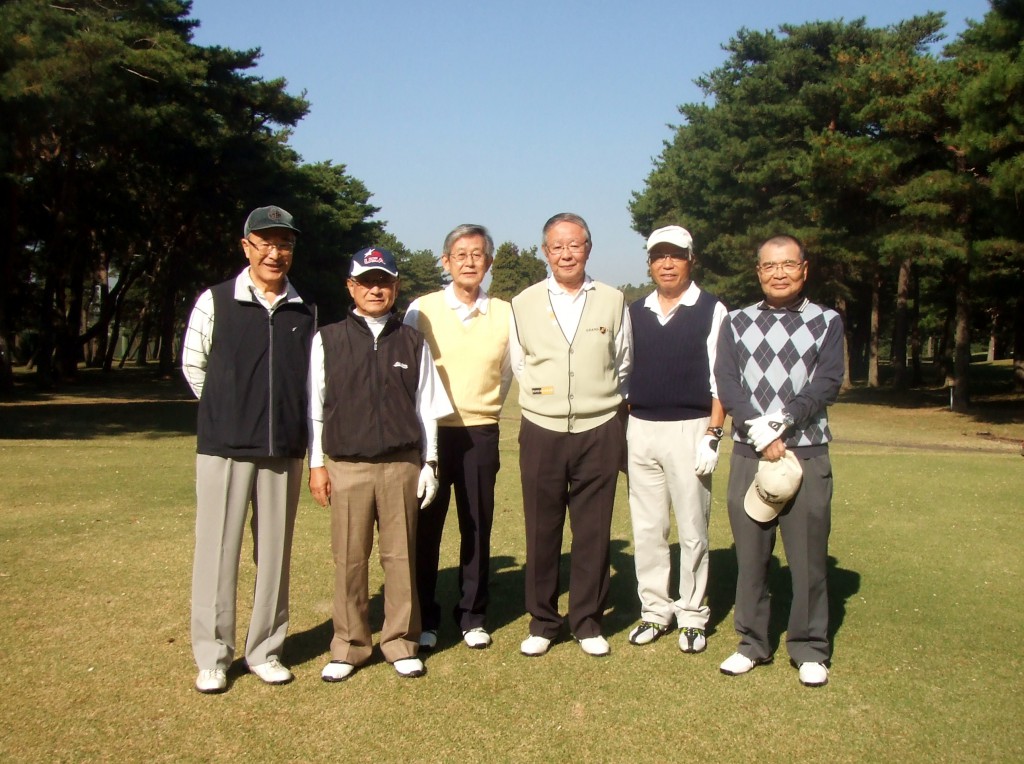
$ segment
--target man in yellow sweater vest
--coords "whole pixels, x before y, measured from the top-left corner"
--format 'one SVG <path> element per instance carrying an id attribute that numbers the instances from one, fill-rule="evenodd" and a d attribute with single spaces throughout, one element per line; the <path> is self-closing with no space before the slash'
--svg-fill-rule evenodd
<path id="1" fill-rule="evenodd" d="M 581 216 L 563 212 L 550 218 L 543 228 L 543 247 L 552 276 L 526 289 L 512 300 L 513 326 L 510 335 L 512 369 L 519 381 L 522 418 L 519 440 L 526 537 L 526 606 L 531 615 L 530 633 L 519 648 L 527 657 L 544 655 L 560 631 L 562 619 L 558 612 L 559 568 L 564 523 L 567 510 L 572 534 L 568 616 L 570 631 L 587 655 L 607 656 L 609 645 L 601 633 L 603 613 L 610 585 L 609 556 L 610 532 L 618 469 L 623 462 L 625 443 L 623 421 L 617 416 L 625 391 L 621 390 L 631 363 L 629 315 L 621 292 L 587 277 L 585 267 L 592 245 L 589 228 Z"/>
<path id="2" fill-rule="evenodd" d="M 460 598 L 452 612 L 466 646 L 482 650 L 492 643 L 484 621 L 489 598 L 490 539 L 494 509 L 495 482 L 499 466 L 499 413 L 512 380 L 509 352 L 510 304 L 489 296 L 480 286 L 493 261 L 494 242 L 484 226 L 466 224 L 456 227 L 445 239 L 441 262 L 453 280 L 445 289 L 420 297 L 409 306 L 404 322 L 424 333 L 455 412 L 438 421 L 438 465 L 439 489 L 433 502 L 420 513 L 417 534 L 417 585 L 422 617 L 421 650 L 435 647 L 441 618 L 435 596 L 441 539 L 453 487 L 461 537 L 459 574 Z"/>

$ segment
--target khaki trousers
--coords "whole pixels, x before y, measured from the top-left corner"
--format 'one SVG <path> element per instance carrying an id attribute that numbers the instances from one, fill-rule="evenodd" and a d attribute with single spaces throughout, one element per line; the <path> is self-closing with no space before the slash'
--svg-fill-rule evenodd
<path id="1" fill-rule="evenodd" d="M 415 552 L 418 500 L 416 495 L 421 456 L 417 450 L 409 450 L 370 461 L 337 461 L 329 459 L 326 465 L 331 483 L 332 550 L 335 564 L 335 587 L 333 603 L 334 635 L 331 644 L 331 659 L 358 666 L 368 662 L 372 652 L 372 636 L 369 619 L 368 565 L 372 548 L 374 524 L 378 527 L 379 559 L 384 572 L 384 622 L 380 637 L 380 649 L 388 663 L 417 655 L 420 630 L 420 612 L 415 591 Z"/>

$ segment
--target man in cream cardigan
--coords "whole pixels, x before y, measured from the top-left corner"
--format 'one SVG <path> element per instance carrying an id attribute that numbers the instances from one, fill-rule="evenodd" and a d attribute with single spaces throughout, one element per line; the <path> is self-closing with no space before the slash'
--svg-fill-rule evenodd
<path id="1" fill-rule="evenodd" d="M 460 532 L 459 599 L 452 612 L 465 644 L 473 649 L 487 649 L 492 640 L 484 622 L 489 598 L 490 538 L 494 512 L 495 483 L 499 467 L 499 414 L 512 380 L 508 341 L 510 317 L 510 303 L 488 296 L 481 285 L 493 261 L 494 241 L 485 227 L 466 223 L 453 229 L 445 239 L 441 263 L 453 280 L 443 289 L 412 301 L 404 321 L 424 334 L 455 412 L 438 421 L 438 464 L 439 490 L 434 500 L 420 513 L 417 534 L 417 586 L 422 616 L 421 649 L 434 649 L 442 612 L 435 598 L 440 545 L 453 488 Z"/>
<path id="2" fill-rule="evenodd" d="M 543 248 L 552 276 L 528 288 L 513 299 L 510 338 L 512 369 L 519 382 L 522 417 L 520 436 L 520 464 L 526 531 L 526 607 L 531 616 L 529 637 L 521 643 L 521 653 L 531 657 L 545 654 L 560 631 L 562 619 L 558 612 L 559 566 L 565 516 L 567 510 L 572 535 L 568 619 L 570 631 L 587 655 L 604 656 L 611 651 L 600 630 L 610 582 L 609 555 L 611 519 L 619 467 L 624 463 L 624 422 L 618 415 L 624 397 L 619 385 L 626 379 L 631 361 L 629 315 L 621 292 L 586 276 L 585 267 L 593 244 L 585 219 L 570 212 L 550 217 L 543 229 Z"/>

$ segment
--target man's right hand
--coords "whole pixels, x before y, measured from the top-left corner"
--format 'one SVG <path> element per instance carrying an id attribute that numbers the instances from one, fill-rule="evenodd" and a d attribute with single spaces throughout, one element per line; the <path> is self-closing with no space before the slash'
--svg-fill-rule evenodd
<path id="1" fill-rule="evenodd" d="M 331 494 L 331 487 L 329 475 L 325 467 L 310 468 L 309 487 L 311 493 L 315 501 L 322 507 L 327 507 L 329 503 Z"/>
<path id="2" fill-rule="evenodd" d="M 761 453 L 764 459 L 774 462 L 784 457 L 787 449 L 782 439 L 780 438 L 771 442 Z"/>

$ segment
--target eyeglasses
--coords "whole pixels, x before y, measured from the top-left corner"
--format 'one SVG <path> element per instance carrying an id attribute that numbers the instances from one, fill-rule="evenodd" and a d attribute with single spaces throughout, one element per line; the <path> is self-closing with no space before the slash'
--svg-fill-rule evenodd
<path id="1" fill-rule="evenodd" d="M 351 278 L 357 285 L 368 290 L 375 287 L 386 288 L 394 287 L 397 283 L 397 279 L 389 275 L 382 273 L 378 274 L 362 276 Z"/>
<path id="2" fill-rule="evenodd" d="M 255 241 L 249 238 L 245 239 L 262 255 L 268 255 L 272 249 L 283 255 L 289 255 L 294 251 L 295 245 L 295 241 L 267 242 L 261 242 Z"/>
<path id="3" fill-rule="evenodd" d="M 481 262 L 485 261 L 487 257 L 486 253 L 478 252 L 471 253 L 446 254 L 446 256 L 450 261 L 460 265 L 464 264 L 468 260 L 475 262 Z"/>
<path id="4" fill-rule="evenodd" d="M 771 275 L 775 273 L 780 269 L 787 275 L 791 275 L 796 273 L 805 265 L 805 261 L 785 260 L 787 261 L 759 263 L 756 267 L 757 271 L 763 275 Z"/>
<path id="5" fill-rule="evenodd" d="M 564 244 L 546 245 L 546 248 L 549 253 L 556 256 L 560 256 L 567 251 L 573 255 L 577 255 L 583 252 L 586 248 L 586 244 L 573 241 Z"/>
<path id="6" fill-rule="evenodd" d="M 667 252 L 653 253 L 649 254 L 649 262 L 653 264 L 659 262 L 669 259 L 677 261 L 690 261 L 690 256 L 689 252 L 679 251 L 674 251 L 670 253 Z"/>

